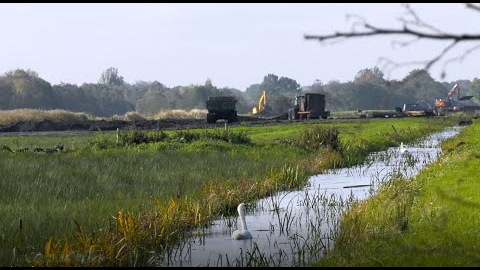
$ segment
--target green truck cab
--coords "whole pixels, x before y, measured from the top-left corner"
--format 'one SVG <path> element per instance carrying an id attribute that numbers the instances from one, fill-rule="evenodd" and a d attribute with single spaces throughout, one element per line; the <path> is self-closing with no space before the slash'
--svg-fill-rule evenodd
<path id="1" fill-rule="evenodd" d="M 210 97 L 206 102 L 206 109 L 208 110 L 207 117 L 207 123 L 215 123 L 219 119 L 225 119 L 229 122 L 236 122 L 238 121 L 236 108 L 236 104 L 237 100 L 232 96 L 218 96 L 216 97 Z"/>

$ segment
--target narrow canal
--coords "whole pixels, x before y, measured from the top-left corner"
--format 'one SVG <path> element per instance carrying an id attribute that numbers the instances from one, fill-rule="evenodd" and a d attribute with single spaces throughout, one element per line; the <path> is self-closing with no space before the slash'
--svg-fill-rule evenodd
<path id="1" fill-rule="evenodd" d="M 333 246 L 341 215 L 355 201 L 362 200 L 374 195 L 379 185 L 415 176 L 423 167 L 436 160 L 441 153 L 440 142 L 459 133 L 461 127 L 451 127 L 427 137 L 423 140 L 411 145 L 405 145 L 405 152 L 400 151 L 400 147 L 394 147 L 382 152 L 372 153 L 361 166 L 331 170 L 323 174 L 311 176 L 304 190 L 278 193 L 273 196 L 259 200 L 253 205 L 247 205 L 246 223 L 253 237 L 248 240 L 231 240 L 231 233 L 241 226 L 238 216 L 215 220 L 212 226 L 196 231 L 189 240 L 174 249 L 159 260 L 158 266 L 305 266 L 320 259 L 324 253 Z"/>

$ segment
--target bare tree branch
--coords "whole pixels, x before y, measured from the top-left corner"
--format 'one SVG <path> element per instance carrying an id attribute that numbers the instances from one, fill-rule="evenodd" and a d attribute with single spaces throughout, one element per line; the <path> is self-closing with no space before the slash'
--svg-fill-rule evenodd
<path id="1" fill-rule="evenodd" d="M 437 28 L 430 24 L 429 24 L 422 20 L 410 6 L 409 4 L 403 4 L 403 6 L 407 11 L 407 15 L 413 16 L 414 20 L 414 21 L 407 20 L 406 18 L 400 18 L 399 20 L 403 22 L 405 26 L 406 25 L 414 25 L 421 28 L 426 28 L 443 35 L 443 31 Z"/>
<path id="2" fill-rule="evenodd" d="M 363 27 L 363 26 L 366 22 L 366 20 L 362 17 L 358 15 L 354 14 L 347 14 L 346 16 L 346 20 L 348 21 L 352 19 L 352 18 L 357 19 L 357 20 L 352 23 L 351 30 L 352 32 L 356 31 L 356 29 L 358 26 Z"/>
<path id="3" fill-rule="evenodd" d="M 421 19 L 415 11 L 411 8 L 409 4 L 402 5 L 406 10 L 406 16 L 398 19 L 402 22 L 402 27 L 396 28 L 386 28 L 372 25 L 360 16 L 348 15 L 348 18 L 357 18 L 358 20 L 354 22 L 350 31 L 338 31 L 332 34 L 318 35 L 304 35 L 304 39 L 315 39 L 321 42 L 336 40 L 343 39 L 341 40 L 360 37 L 383 36 L 395 35 L 404 36 L 409 36 L 415 39 L 405 42 L 396 41 L 391 44 L 393 45 L 407 46 L 415 42 L 421 40 L 451 41 L 451 43 L 447 46 L 437 55 L 431 59 L 426 61 L 420 61 L 404 63 L 398 63 L 388 60 L 386 65 L 392 66 L 395 68 L 406 65 L 415 64 L 423 64 L 428 71 L 434 65 L 456 46 L 461 42 L 472 41 L 480 41 L 480 33 L 476 34 L 458 33 L 448 33 Z M 445 69 L 447 64 L 453 61 L 462 61 L 468 55 L 480 48 L 480 44 L 468 50 L 460 56 L 448 59 L 444 63 L 441 76 L 445 77 Z M 480 4 L 466 3 L 466 7 L 480 12 Z"/>
<path id="4" fill-rule="evenodd" d="M 475 5 L 474 3 L 466 3 L 466 6 L 471 9 L 478 11 L 480 11 L 480 4 Z"/>
<path id="5" fill-rule="evenodd" d="M 451 49 L 458 43 L 458 40 L 456 40 L 453 42 L 448 46 L 443 49 L 442 52 L 428 62 L 425 67 L 426 70 L 429 70 L 431 66 L 435 63 L 442 57 Z"/>
<path id="6" fill-rule="evenodd" d="M 415 61 L 403 62 L 399 63 L 385 57 L 380 57 L 378 61 L 379 65 L 384 72 L 387 78 L 391 77 L 390 76 L 390 73 L 395 69 L 402 67 L 410 66 L 417 65 L 415 66 L 421 65 L 425 65 L 432 60 Z"/>
<path id="7" fill-rule="evenodd" d="M 478 44 L 468 49 L 461 55 L 457 57 L 451 58 L 445 61 L 443 66 L 442 73 L 442 79 L 445 75 L 443 74 L 445 73 L 446 65 L 454 61 L 462 62 L 466 57 L 474 51 L 478 49 L 480 49 L 480 44 Z"/>
<path id="8" fill-rule="evenodd" d="M 421 40 L 420 38 L 416 37 L 412 40 L 408 41 L 395 41 L 397 40 L 392 41 L 392 47 L 396 48 L 395 47 L 395 45 L 402 46 L 400 47 L 405 47 L 410 45 Z"/>
<path id="9" fill-rule="evenodd" d="M 415 36 L 421 38 L 433 39 L 438 40 L 456 40 L 461 41 L 476 40 L 480 40 L 480 34 L 457 34 L 449 33 L 435 34 L 423 32 L 409 28 L 408 26 L 405 26 L 401 29 L 396 29 L 382 28 L 378 27 L 365 23 L 363 26 L 370 31 L 358 32 L 337 32 L 333 34 L 327 35 L 304 35 L 305 39 L 318 39 L 319 41 L 323 41 L 342 37 L 346 37 L 350 38 L 355 37 L 376 36 L 385 35 L 406 35 Z"/>

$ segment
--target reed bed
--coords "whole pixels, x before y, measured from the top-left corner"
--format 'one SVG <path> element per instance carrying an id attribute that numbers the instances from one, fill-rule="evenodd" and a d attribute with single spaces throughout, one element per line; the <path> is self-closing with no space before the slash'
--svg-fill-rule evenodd
<path id="1" fill-rule="evenodd" d="M 68 111 L 60 109 L 51 110 L 29 109 L 16 109 L 14 110 L 0 110 L 0 125 L 5 125 L 18 122 L 25 122 L 27 121 L 38 122 L 46 120 L 56 122 L 74 122 L 79 121 L 94 120 L 98 118 L 93 115 L 87 113 L 81 112 L 76 112 Z"/>

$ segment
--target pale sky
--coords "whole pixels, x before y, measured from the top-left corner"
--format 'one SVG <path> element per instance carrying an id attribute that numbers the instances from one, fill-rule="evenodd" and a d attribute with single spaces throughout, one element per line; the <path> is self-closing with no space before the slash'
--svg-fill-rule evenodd
<path id="1" fill-rule="evenodd" d="M 323 45 L 317 41 L 304 39 L 304 34 L 330 34 L 337 30 L 349 30 L 351 24 L 346 19 L 346 14 L 357 14 L 367 19 L 370 23 L 387 27 L 399 26 L 398 18 L 406 12 L 400 4 L 393 3 L 351 4 L 305 3 L 301 4 L 241 3 L 208 4 L 196 3 L 118 4 L 73 3 L 61 4 L 1 4 L 0 9 L 0 73 L 19 68 L 35 70 L 43 78 L 53 84 L 62 82 L 75 84 L 96 83 L 104 70 L 115 66 L 126 82 L 133 83 L 137 81 L 158 81 L 169 87 L 180 85 L 203 84 L 209 77 L 216 87 L 232 87 L 243 91 L 252 84 L 261 82 L 264 76 L 270 73 L 294 79 L 303 86 L 310 85 L 317 79 L 326 83 L 331 80 L 347 81 L 352 79 L 359 70 L 376 66 L 380 57 L 387 57 L 396 61 L 427 60 L 439 53 L 448 42 L 417 42 L 406 48 L 392 48 L 391 40 L 409 40 L 413 38 L 385 37 L 361 38 Z M 465 8 L 464 4 L 452 3 L 448 4 L 411 4 L 421 17 L 440 28 L 453 32 L 480 33 L 480 12 Z M 462 63 L 454 62 L 447 67 L 447 76 L 443 81 L 480 77 L 480 49 L 469 56 Z M 389 79 L 401 79 L 412 69 L 421 66 L 409 66 L 390 73 Z M 476 43 L 467 43 L 447 56 L 454 56 Z M 440 66 L 431 70 L 431 76 L 439 81 Z"/>

